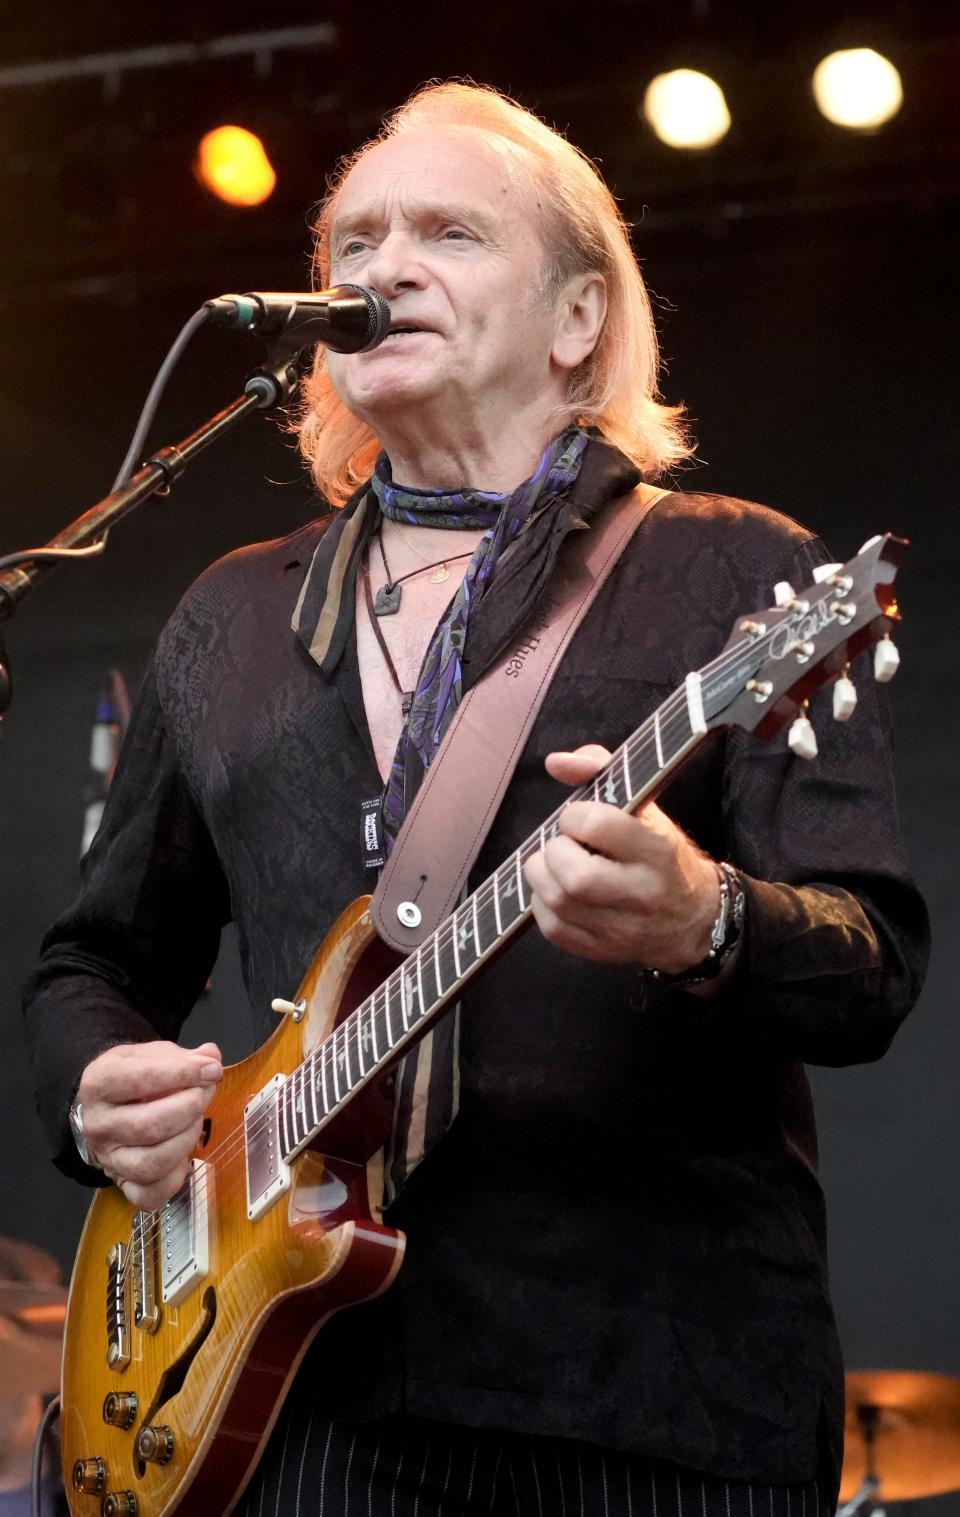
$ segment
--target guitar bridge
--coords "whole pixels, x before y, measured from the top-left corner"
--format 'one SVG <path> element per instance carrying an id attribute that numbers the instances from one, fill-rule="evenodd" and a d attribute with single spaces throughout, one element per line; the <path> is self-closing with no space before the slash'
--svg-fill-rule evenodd
<path id="1" fill-rule="evenodd" d="M 160 1307 L 156 1297 L 157 1214 L 152 1212 L 139 1211 L 134 1214 L 131 1242 L 131 1256 L 133 1283 L 133 1320 L 136 1327 L 151 1333 L 157 1330 L 160 1319 Z"/>
<path id="2" fill-rule="evenodd" d="M 113 1370 L 123 1369 L 130 1361 L 130 1332 L 128 1318 L 129 1287 L 128 1248 L 118 1241 L 110 1250 L 107 1257 L 106 1319 L 107 1337 L 107 1364 Z"/>

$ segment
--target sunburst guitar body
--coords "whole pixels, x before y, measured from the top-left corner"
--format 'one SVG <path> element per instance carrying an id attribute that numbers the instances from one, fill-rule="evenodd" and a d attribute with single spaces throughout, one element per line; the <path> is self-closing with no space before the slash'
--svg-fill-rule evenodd
<path id="1" fill-rule="evenodd" d="M 325 1145 L 348 1158 L 328 1158 L 309 1145 L 289 1157 L 292 1136 L 279 1103 L 270 1099 L 383 972 L 384 963 L 364 899 L 343 914 L 309 968 L 293 1010 L 256 1054 L 223 1072 L 187 1185 L 160 1213 L 137 1212 L 114 1186 L 97 1193 L 85 1223 L 70 1289 L 62 1387 L 61 1434 L 65 1487 L 73 1516 L 214 1517 L 231 1512 L 252 1473 L 304 1353 L 321 1324 L 338 1308 L 376 1296 L 389 1285 L 403 1258 L 403 1236 L 376 1220 L 381 1188 L 378 1148 L 391 1102 L 383 1077 L 349 1108 L 349 1120 L 324 1130 Z"/>

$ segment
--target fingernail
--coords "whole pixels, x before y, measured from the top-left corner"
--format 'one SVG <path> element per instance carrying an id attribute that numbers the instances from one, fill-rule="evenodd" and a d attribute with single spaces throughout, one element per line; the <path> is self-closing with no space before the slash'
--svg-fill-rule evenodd
<path id="1" fill-rule="evenodd" d="M 202 1065 L 199 1072 L 201 1080 L 218 1080 L 222 1075 L 223 1069 L 220 1064 L 213 1062 Z"/>

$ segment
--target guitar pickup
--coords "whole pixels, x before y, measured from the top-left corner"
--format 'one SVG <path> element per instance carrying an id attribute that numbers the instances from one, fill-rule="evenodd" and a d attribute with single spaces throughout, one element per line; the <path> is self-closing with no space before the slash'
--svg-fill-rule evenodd
<path id="1" fill-rule="evenodd" d="M 160 1209 L 159 1218 L 161 1261 L 161 1295 L 164 1306 L 174 1306 L 186 1297 L 207 1276 L 209 1265 L 209 1224 L 210 1202 L 209 1188 L 213 1182 L 212 1171 L 206 1162 L 194 1159 L 184 1186 Z"/>
<path id="2" fill-rule="evenodd" d="M 248 1219 L 257 1220 L 282 1193 L 289 1189 L 291 1181 L 290 1165 L 284 1156 L 280 1130 L 280 1091 L 286 1083 L 284 1076 L 276 1075 L 246 1106 L 244 1112 L 245 1162 L 247 1187 Z"/>

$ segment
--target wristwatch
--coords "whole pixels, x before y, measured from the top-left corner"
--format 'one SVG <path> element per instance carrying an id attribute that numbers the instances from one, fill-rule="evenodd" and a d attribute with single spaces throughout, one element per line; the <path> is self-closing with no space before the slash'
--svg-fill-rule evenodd
<path id="1" fill-rule="evenodd" d="M 82 1104 L 78 1101 L 71 1104 L 68 1115 L 68 1119 L 73 1138 L 80 1157 L 84 1164 L 94 1168 L 100 1167 L 96 1156 L 89 1147 L 85 1136 L 82 1119 Z"/>

